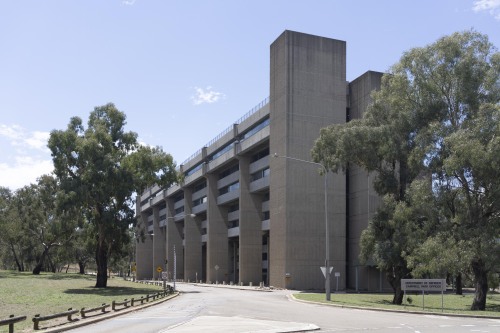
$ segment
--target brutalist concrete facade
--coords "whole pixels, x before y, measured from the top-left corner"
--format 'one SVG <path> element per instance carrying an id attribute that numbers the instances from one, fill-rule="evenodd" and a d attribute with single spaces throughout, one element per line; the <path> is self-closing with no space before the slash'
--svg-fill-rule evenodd
<path id="1" fill-rule="evenodd" d="M 370 92 L 380 86 L 381 73 L 368 72 L 350 83 L 346 81 L 346 43 L 342 41 L 285 30 L 270 47 L 270 96 L 185 161 L 180 168 L 184 176 L 183 183 L 164 189 L 154 186 L 143 193 L 137 203 L 138 229 L 145 231 L 144 241 L 136 244 L 137 279 L 148 279 L 159 276 L 158 271 L 166 271 L 169 278 L 212 283 L 259 284 L 295 289 L 314 290 L 325 289 L 325 280 L 320 267 L 325 265 L 326 252 L 325 193 L 326 188 L 329 235 L 329 264 L 334 267 L 331 282 L 331 289 L 384 290 L 386 286 L 379 271 L 374 267 L 358 264 L 359 236 L 379 203 L 371 185 L 373 176 L 354 168 L 348 175 L 328 173 L 326 180 L 318 165 L 302 162 L 311 160 L 310 152 L 321 128 L 362 116 L 370 101 Z"/>

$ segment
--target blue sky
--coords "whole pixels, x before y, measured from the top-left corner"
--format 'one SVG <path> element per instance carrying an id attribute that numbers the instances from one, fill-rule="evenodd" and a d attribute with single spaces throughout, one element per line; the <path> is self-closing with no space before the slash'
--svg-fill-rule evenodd
<path id="1" fill-rule="evenodd" d="M 50 130 L 65 129 L 72 116 L 79 116 L 86 122 L 93 107 L 112 102 L 128 116 L 126 130 L 137 132 L 142 143 L 162 146 L 179 164 L 269 95 L 269 45 L 286 29 L 347 41 L 347 80 L 352 80 L 368 70 L 385 71 L 400 59 L 403 52 L 413 47 L 424 46 L 445 35 L 471 29 L 487 35 L 496 47 L 500 47 L 500 0 L 429 0 L 413 1 L 391 0 L 302 0 L 202 1 L 178 0 L 88 0 L 84 1 L 42 0 L 5 0 L 0 3 L 0 185 L 14 190 L 34 182 L 39 176 L 52 170 L 50 153 L 46 145 Z"/>

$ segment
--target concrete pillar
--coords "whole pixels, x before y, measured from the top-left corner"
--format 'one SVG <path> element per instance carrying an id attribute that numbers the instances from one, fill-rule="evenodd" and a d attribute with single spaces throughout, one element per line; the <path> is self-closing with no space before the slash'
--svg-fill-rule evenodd
<path id="1" fill-rule="evenodd" d="M 159 223 L 159 206 L 153 206 L 153 233 L 152 240 L 154 247 L 154 254 L 151 259 L 154 261 L 152 266 L 154 270 L 154 276 L 155 280 L 161 279 L 161 273 L 158 272 L 157 269 L 159 267 L 163 270 L 165 266 L 165 228 L 160 228 Z"/>
<path id="2" fill-rule="evenodd" d="M 249 156 L 240 156 L 239 161 L 240 178 L 239 223 L 240 232 L 239 243 L 239 255 L 240 269 L 239 273 L 240 279 L 244 284 L 252 283 L 256 286 L 262 279 L 262 200 L 261 196 L 255 194 L 251 194 L 249 189 L 251 178 L 249 167 L 251 161 Z"/>
<path id="3" fill-rule="evenodd" d="M 216 282 L 217 279 L 220 283 L 229 274 L 228 265 L 228 233 L 226 219 L 227 221 L 227 208 L 217 205 L 218 190 L 217 185 L 218 178 L 217 175 L 211 174 L 207 174 L 207 260 L 207 281 Z M 216 265 L 219 269 L 215 269 Z"/>
<path id="4" fill-rule="evenodd" d="M 201 226 L 197 220 L 189 215 L 192 213 L 192 191 L 189 187 L 184 190 L 184 215 L 185 213 L 184 222 L 184 281 L 195 281 L 197 273 L 201 272 L 202 266 L 202 253 L 201 230 Z"/>
<path id="5" fill-rule="evenodd" d="M 184 263 L 182 235 L 183 235 L 183 223 L 179 222 L 175 222 L 173 218 L 174 214 L 174 203 L 172 199 L 166 199 L 167 205 L 167 223 L 166 246 L 166 250 L 168 263 L 167 267 L 168 271 L 169 279 L 173 279 L 174 265 L 174 246 L 176 250 L 176 265 L 177 279 L 183 279 L 184 275 Z"/>
<path id="6" fill-rule="evenodd" d="M 136 279 L 141 280 L 146 279 L 150 279 L 152 276 L 152 249 L 153 251 L 152 237 L 148 235 L 148 223 L 147 219 L 149 214 L 142 212 L 139 217 L 140 221 L 138 222 L 137 233 L 136 256 L 135 260 L 136 262 Z"/>

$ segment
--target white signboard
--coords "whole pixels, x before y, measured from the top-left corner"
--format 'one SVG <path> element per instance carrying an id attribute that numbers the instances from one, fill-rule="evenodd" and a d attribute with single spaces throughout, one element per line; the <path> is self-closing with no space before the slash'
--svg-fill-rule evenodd
<path id="1" fill-rule="evenodd" d="M 446 290 L 446 279 L 401 279 L 401 287 L 403 291 L 435 291 L 440 292 Z"/>

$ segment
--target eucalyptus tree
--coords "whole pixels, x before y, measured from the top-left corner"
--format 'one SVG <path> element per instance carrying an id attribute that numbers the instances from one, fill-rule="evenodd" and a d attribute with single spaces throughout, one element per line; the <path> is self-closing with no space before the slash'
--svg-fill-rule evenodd
<path id="1" fill-rule="evenodd" d="M 86 129 L 79 117 L 72 117 L 66 130 L 55 130 L 51 132 L 49 142 L 56 174 L 66 195 L 66 204 L 80 207 L 85 216 L 85 220 L 94 226 L 96 243 L 95 256 L 97 271 L 96 287 L 106 287 L 108 262 L 111 255 L 129 241 L 128 228 L 135 223 L 134 194 L 156 183 L 161 186 L 167 186 L 176 180 L 175 165 L 171 156 L 158 147 L 153 148 L 139 145 L 136 132 L 125 132 L 126 116 L 111 103 L 95 108 L 90 114 Z"/>
<path id="2" fill-rule="evenodd" d="M 25 263 L 23 256 L 22 240 L 24 238 L 19 219 L 14 208 L 14 202 L 15 194 L 9 189 L 5 187 L 0 187 L 0 243 L 2 250 L 1 257 L 2 255 L 2 263 L 6 268 L 11 266 L 9 265 L 14 262 L 18 271 L 24 271 Z"/>
<path id="3" fill-rule="evenodd" d="M 408 261 L 411 257 L 413 267 L 424 263 L 415 263 L 416 256 L 412 256 L 430 237 L 452 237 L 461 251 L 467 252 L 475 283 L 475 296 L 471 309 L 484 309 L 487 290 L 487 274 L 494 266 L 500 231 L 500 185 L 496 173 L 499 167 L 500 146 L 499 141 L 500 55 L 486 37 L 473 31 L 448 35 L 425 47 L 413 49 L 403 54 L 401 58 L 382 79 L 381 89 L 372 94 L 373 102 L 362 119 L 352 121 L 344 125 L 336 125 L 323 129 L 313 149 L 313 157 L 334 171 L 346 170 L 350 164 L 356 164 L 367 170 L 376 172 L 375 188 L 378 194 L 385 197 L 384 202 L 362 235 L 362 259 L 372 256 L 379 267 L 385 270 L 395 291 L 394 303 L 401 304 L 400 278 L 412 276 Z M 415 201 L 410 193 L 420 187 L 411 184 L 423 181 L 427 184 L 434 199 L 427 202 L 435 208 L 416 214 L 411 214 Z M 404 220 L 399 217 L 405 210 L 408 214 Z M 422 238 L 417 243 L 413 241 L 417 234 Z M 420 224 L 425 232 L 415 232 Z M 427 263 L 432 266 L 437 257 Z"/>
<path id="4" fill-rule="evenodd" d="M 36 255 L 36 263 L 32 271 L 35 275 L 40 274 L 47 259 L 52 271 L 56 270 L 56 263 L 51 261 L 50 250 L 66 243 L 73 237 L 79 221 L 79 211 L 73 207 L 61 208 L 58 204 L 63 198 L 64 194 L 60 192 L 59 185 L 54 177 L 47 175 L 43 175 L 38 180 L 37 184 L 32 184 L 24 187 L 16 192 L 16 203 L 18 215 L 21 223 L 23 233 L 33 241 L 35 246 L 32 250 Z"/>

